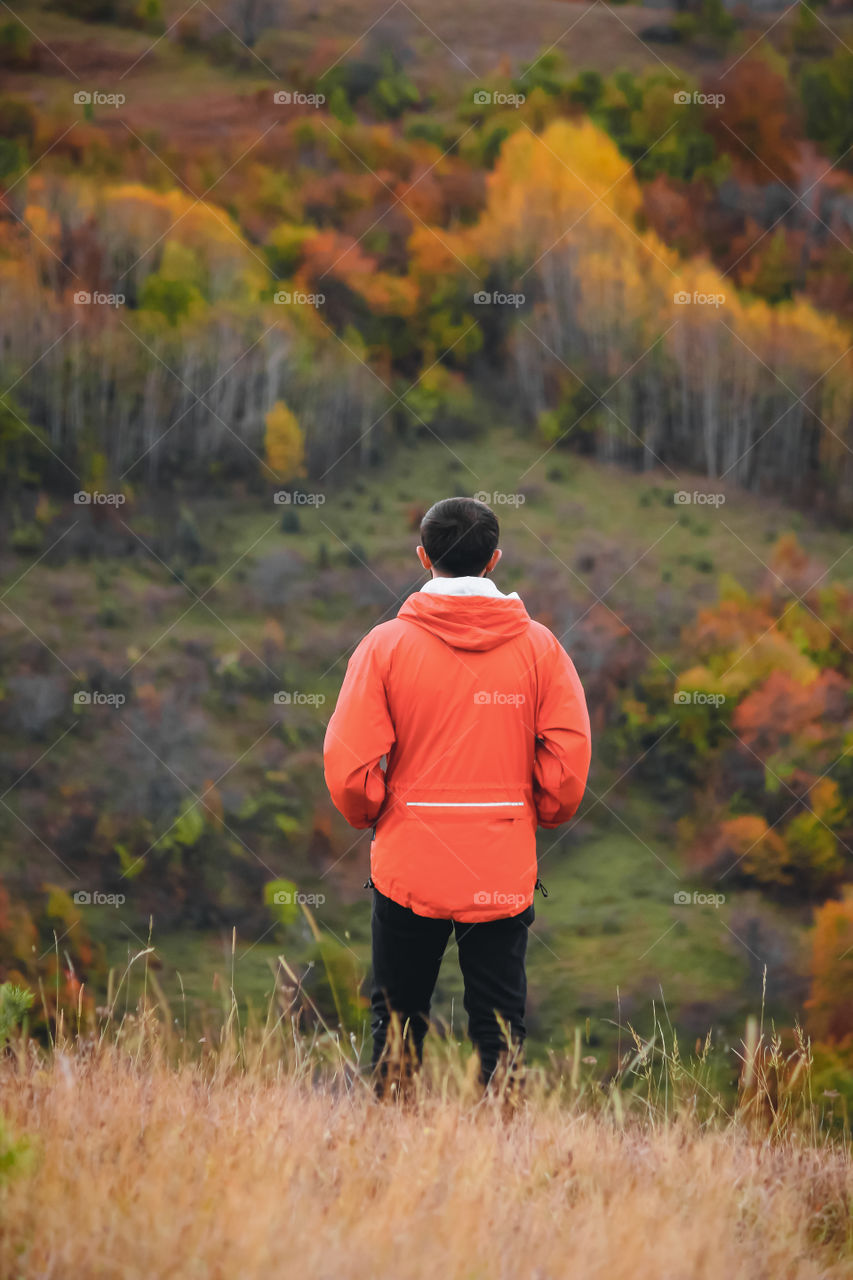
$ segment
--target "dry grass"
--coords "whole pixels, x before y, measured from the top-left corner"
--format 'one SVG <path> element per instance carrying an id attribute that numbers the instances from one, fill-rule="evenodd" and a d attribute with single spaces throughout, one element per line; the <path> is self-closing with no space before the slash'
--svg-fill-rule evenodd
<path id="1" fill-rule="evenodd" d="M 508 1120 L 495 1100 L 476 1101 L 457 1065 L 444 1063 L 431 1088 L 409 1106 L 376 1103 L 368 1089 L 329 1066 L 317 1070 L 297 1043 L 294 1053 L 247 1057 L 223 1047 L 201 1062 L 172 1063 L 161 1043 L 132 1019 L 111 1042 L 90 1036 L 58 1048 L 48 1059 L 29 1046 L 7 1056 L 2 1080 L 7 1143 L 28 1134 L 33 1149 L 1 1183 L 0 1274 L 5 1277 L 220 1277 L 230 1280 L 287 1275 L 323 1278 L 531 1277 L 583 1276 L 585 1280 L 680 1280 L 693 1277 L 824 1279 L 853 1275 L 850 1210 L 853 1170 L 844 1147 L 816 1146 L 791 1131 L 780 1141 L 758 1140 L 739 1122 L 704 1128 L 695 1120 L 630 1117 L 609 1108 L 592 1113 L 536 1086 L 521 1110 Z"/>
<path id="2" fill-rule="evenodd" d="M 622 1069 L 607 1083 L 585 1074 L 580 1031 L 571 1054 L 529 1074 L 524 1098 L 511 1108 L 506 1093 L 484 1097 L 474 1083 L 475 1065 L 453 1046 L 433 1044 L 423 1078 L 408 1101 L 378 1102 L 357 1064 L 356 1047 L 327 1027 L 281 956 L 277 992 L 264 1021 L 241 1026 L 233 987 L 225 1000 L 223 1025 L 200 1042 L 173 1017 L 154 976 L 145 969 L 135 1013 L 118 1013 L 129 992 L 132 961 L 96 1018 L 84 1014 L 82 993 L 69 1030 L 63 1013 L 47 1050 L 27 1038 L 19 1023 L 29 995 L 0 986 L 0 1189 L 0 1277 L 243 1280 L 291 1275 L 319 1280 L 417 1280 L 438 1275 L 461 1280 L 578 1277 L 588 1280 L 832 1280 L 853 1275 L 853 1166 L 848 1124 L 830 1140 L 833 1126 L 811 1096 L 809 1044 L 798 1031 L 792 1052 L 751 1021 L 743 1044 L 740 1096 L 727 1107 L 711 1086 L 709 1045 L 685 1062 L 675 1039 L 658 1025 L 648 1041 L 631 1031 Z"/>

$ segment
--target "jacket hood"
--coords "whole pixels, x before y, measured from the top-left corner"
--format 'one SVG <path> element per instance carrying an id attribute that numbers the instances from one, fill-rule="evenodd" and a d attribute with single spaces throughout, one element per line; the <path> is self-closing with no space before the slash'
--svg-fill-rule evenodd
<path id="1" fill-rule="evenodd" d="M 487 595 L 450 595 L 416 591 L 406 599 L 396 615 L 430 632 L 452 647 L 467 650 L 490 650 L 523 633 L 530 624 L 530 618 L 523 603 L 517 596 Z"/>

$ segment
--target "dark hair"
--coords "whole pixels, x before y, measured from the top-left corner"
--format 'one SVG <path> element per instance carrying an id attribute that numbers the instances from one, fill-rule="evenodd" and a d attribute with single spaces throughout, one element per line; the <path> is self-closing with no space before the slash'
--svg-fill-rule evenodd
<path id="1" fill-rule="evenodd" d="M 452 497 L 437 502 L 429 509 L 421 521 L 420 530 L 421 542 L 433 566 L 442 573 L 453 576 L 480 575 L 499 544 L 499 522 L 493 511 L 484 502 L 468 497 Z"/>

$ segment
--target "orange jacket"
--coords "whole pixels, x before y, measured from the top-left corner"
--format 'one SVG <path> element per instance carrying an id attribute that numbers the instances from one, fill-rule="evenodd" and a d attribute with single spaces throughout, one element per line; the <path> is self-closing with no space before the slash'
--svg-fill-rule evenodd
<path id="1" fill-rule="evenodd" d="M 352 827 L 375 827 L 371 848 L 371 879 L 382 893 L 423 916 L 474 922 L 515 915 L 531 903 L 537 876 L 535 826 L 555 828 L 572 817 L 582 798 L 590 761 L 590 725 L 583 689 L 571 660 L 548 628 L 530 618 L 518 595 L 503 596 L 488 579 L 438 579 L 408 597 L 394 619 L 374 627 L 353 652 L 324 741 L 325 776 L 333 802 Z"/>

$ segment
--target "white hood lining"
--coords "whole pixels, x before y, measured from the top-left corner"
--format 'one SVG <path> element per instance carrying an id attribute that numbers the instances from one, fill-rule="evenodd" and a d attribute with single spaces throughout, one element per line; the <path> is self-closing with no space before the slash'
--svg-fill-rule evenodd
<path id="1" fill-rule="evenodd" d="M 460 576 L 456 577 L 437 577 L 429 579 L 419 590 L 433 594 L 461 596 L 482 596 L 509 599 L 520 599 L 517 592 L 505 593 L 501 592 L 491 578 L 476 576 Z"/>

